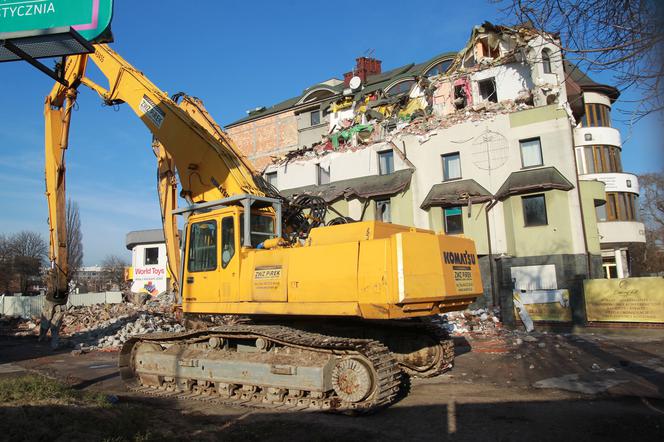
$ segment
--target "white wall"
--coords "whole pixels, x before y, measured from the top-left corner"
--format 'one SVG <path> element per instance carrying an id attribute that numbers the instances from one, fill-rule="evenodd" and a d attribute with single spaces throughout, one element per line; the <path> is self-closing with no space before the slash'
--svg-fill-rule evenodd
<path id="1" fill-rule="evenodd" d="M 144 244 L 135 246 L 132 253 L 133 281 L 131 291 L 135 293 L 148 293 L 154 296 L 167 291 L 167 281 L 168 277 L 166 247 L 164 243 L 159 243 L 155 244 Z M 158 247 L 158 264 L 154 265 L 145 265 L 145 249 Z"/>

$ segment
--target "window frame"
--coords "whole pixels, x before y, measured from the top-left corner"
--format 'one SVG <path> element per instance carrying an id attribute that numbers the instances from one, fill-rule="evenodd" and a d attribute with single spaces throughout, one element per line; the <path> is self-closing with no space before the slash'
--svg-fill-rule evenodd
<path id="1" fill-rule="evenodd" d="M 325 185 L 330 183 L 331 181 L 331 165 L 326 169 L 322 167 L 320 163 L 316 163 L 316 185 Z M 326 180 L 328 181 L 324 182 L 322 173 L 323 171 L 327 176 Z"/>
<path id="2" fill-rule="evenodd" d="M 394 173 L 395 169 L 394 168 L 394 153 L 393 149 L 387 149 L 389 150 L 385 150 L 377 152 L 378 162 L 378 167 L 379 175 L 389 175 L 393 173 Z M 381 166 L 382 165 L 381 160 L 382 156 L 389 154 L 389 158 L 391 159 L 390 165 L 391 163 L 391 168 L 389 167 L 387 168 L 392 170 L 388 171 L 390 172 L 384 173 Z"/>
<path id="3" fill-rule="evenodd" d="M 522 169 L 528 169 L 533 168 L 540 167 L 544 165 L 543 152 L 542 148 L 541 137 L 533 137 L 531 138 L 519 140 L 519 146 L 520 150 L 521 160 Z M 534 141 L 538 141 L 539 149 L 539 154 L 540 162 L 539 164 L 526 166 L 524 162 L 523 147 L 523 143 L 531 142 Z"/>
<path id="4" fill-rule="evenodd" d="M 497 103 L 499 102 L 497 92 L 497 84 L 495 76 L 494 77 L 490 77 L 477 81 L 478 93 L 480 97 L 482 102 L 492 102 Z M 493 92 L 486 97 L 483 96 L 482 91 L 482 84 L 486 84 L 490 82 L 493 86 Z"/>
<path id="5" fill-rule="evenodd" d="M 541 50 L 541 55 L 543 66 L 543 73 L 546 74 L 552 74 L 551 54 L 551 50 L 549 48 L 545 48 Z"/>
<path id="6" fill-rule="evenodd" d="M 548 212 L 546 204 L 546 196 L 543 192 L 542 194 L 526 195 L 521 196 L 522 204 L 522 208 L 524 227 L 539 227 L 548 225 Z M 526 202 L 533 200 L 541 197 L 543 201 L 544 215 L 544 223 L 529 223 L 526 214 L 527 213 L 526 206 Z"/>
<path id="7" fill-rule="evenodd" d="M 146 247 L 144 250 L 144 255 L 143 264 L 144 266 L 153 265 L 158 265 L 159 263 L 159 247 Z M 150 250 L 156 250 L 156 262 L 152 263 L 148 263 L 148 251 Z"/>
<path id="8" fill-rule="evenodd" d="M 462 206 L 454 206 L 450 207 L 442 207 L 443 226 L 444 230 L 447 235 L 454 235 L 463 234 L 465 229 L 463 218 L 463 210 Z M 459 214 L 449 215 L 452 216 L 460 216 L 460 231 L 451 232 L 448 223 L 448 218 L 447 211 L 452 209 L 459 210 Z"/>
<path id="9" fill-rule="evenodd" d="M 270 172 L 266 172 L 265 174 L 265 178 L 266 182 L 276 188 L 277 188 L 278 182 L 278 171 L 272 171 Z M 271 181 L 273 177 L 275 182 L 274 185 Z"/>
<path id="10" fill-rule="evenodd" d="M 379 221 L 387 223 L 392 223 L 391 208 L 391 198 L 386 198 L 384 199 L 375 199 L 375 215 L 376 221 Z M 379 208 L 382 206 L 387 207 L 387 215 L 388 221 L 385 221 L 381 215 L 379 218 Z"/>
<path id="11" fill-rule="evenodd" d="M 455 181 L 456 180 L 461 180 L 463 176 L 463 173 L 460 158 L 460 152 L 459 151 L 455 152 L 451 152 L 446 154 L 442 154 L 441 157 L 443 173 L 443 182 Z M 454 157 L 455 155 L 458 159 L 459 165 L 459 176 L 451 178 L 446 178 L 446 171 L 447 171 L 445 159 L 447 158 Z"/>
<path id="12" fill-rule="evenodd" d="M 592 127 L 612 127 L 611 122 L 611 108 L 605 104 L 599 103 L 585 103 L 584 108 L 584 114 L 580 122 L 581 127 L 591 128 Z"/>
<path id="13" fill-rule="evenodd" d="M 220 257 L 222 269 L 226 269 L 235 256 L 238 244 L 237 244 L 235 232 L 235 219 L 232 215 L 221 218 L 221 231 L 220 246 L 221 253 Z M 224 246 L 226 237 L 224 229 L 224 223 L 229 219 L 232 227 L 231 236 L 231 242 L 233 246 L 230 256 L 226 262 L 224 262 Z"/>
<path id="14" fill-rule="evenodd" d="M 218 233 L 219 225 L 216 219 L 210 219 L 208 220 L 203 220 L 192 224 L 189 228 L 188 242 L 187 249 L 187 271 L 190 273 L 200 273 L 205 272 L 216 271 L 219 267 L 219 237 Z M 191 265 L 191 257 L 193 234 L 193 230 L 196 225 L 203 224 L 209 224 L 214 223 L 215 227 L 214 252 L 214 267 L 195 270 L 192 270 Z"/>
<path id="15" fill-rule="evenodd" d="M 310 123 L 310 127 L 313 127 L 322 124 L 322 121 L 320 109 L 318 109 L 309 112 Z M 317 121 L 318 122 L 314 123 L 314 115 L 316 115 Z"/>

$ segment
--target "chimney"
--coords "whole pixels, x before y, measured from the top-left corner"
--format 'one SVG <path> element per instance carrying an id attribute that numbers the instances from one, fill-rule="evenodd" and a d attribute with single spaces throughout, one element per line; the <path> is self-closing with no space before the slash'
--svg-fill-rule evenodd
<path id="1" fill-rule="evenodd" d="M 348 72 L 344 74 L 344 83 L 347 88 L 350 81 L 353 76 L 357 76 L 361 78 L 363 84 L 369 76 L 376 75 L 381 73 L 381 61 L 374 58 L 364 57 L 360 57 L 356 59 L 356 66 L 354 71 Z"/>

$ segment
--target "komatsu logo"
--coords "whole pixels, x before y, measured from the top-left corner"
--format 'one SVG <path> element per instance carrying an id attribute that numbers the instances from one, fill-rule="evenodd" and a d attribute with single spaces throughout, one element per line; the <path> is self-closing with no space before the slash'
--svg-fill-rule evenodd
<path id="1" fill-rule="evenodd" d="M 0 18 L 27 17 L 52 14 L 56 11 L 53 3 L 45 0 L 29 1 L 3 0 L 0 3 Z"/>
<path id="2" fill-rule="evenodd" d="M 445 264 L 453 264 L 476 265 L 476 258 L 475 254 L 470 254 L 466 251 L 462 252 L 464 253 L 458 252 L 443 252 L 443 257 Z"/>

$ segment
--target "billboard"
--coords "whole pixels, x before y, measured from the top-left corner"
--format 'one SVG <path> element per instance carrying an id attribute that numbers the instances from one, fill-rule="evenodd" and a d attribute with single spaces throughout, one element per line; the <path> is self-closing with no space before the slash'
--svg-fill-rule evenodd
<path id="1" fill-rule="evenodd" d="M 0 33 L 15 33 L 35 31 L 65 27 L 72 27 L 87 40 L 92 42 L 111 41 L 110 28 L 113 10 L 113 0 L 0 0 Z"/>

